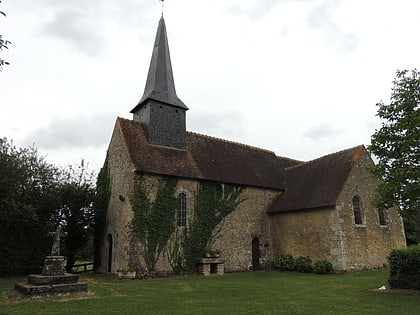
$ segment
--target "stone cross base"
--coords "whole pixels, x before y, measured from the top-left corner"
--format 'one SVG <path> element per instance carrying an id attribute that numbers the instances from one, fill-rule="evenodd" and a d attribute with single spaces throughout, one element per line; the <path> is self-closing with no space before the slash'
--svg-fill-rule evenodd
<path id="1" fill-rule="evenodd" d="M 65 270 L 64 266 L 65 262 L 64 256 L 46 256 L 45 260 L 44 261 L 44 266 L 42 270 L 42 274 L 45 275 L 53 275 L 51 276 L 59 275 L 63 275 L 65 274 Z"/>
<path id="2" fill-rule="evenodd" d="M 204 276 L 217 275 L 223 275 L 224 273 L 224 260 L 219 258 L 203 258 L 198 260 L 198 273 Z"/>
<path id="3" fill-rule="evenodd" d="M 80 283 L 76 281 L 75 283 L 62 283 L 50 284 L 40 285 L 28 283 L 24 284 L 20 283 L 15 284 L 15 290 L 16 290 L 27 296 L 32 296 L 55 295 L 60 294 L 83 293 L 87 293 L 87 283 Z M 48 280 L 44 280 L 42 280 L 46 282 L 51 282 Z M 46 277 L 54 277 L 52 276 L 43 276 Z M 68 280 L 64 281 L 67 282 Z"/>
<path id="4" fill-rule="evenodd" d="M 47 256 L 44 262 L 44 266 L 42 270 L 42 274 L 33 275 L 29 275 L 27 283 L 19 283 L 15 284 L 15 289 L 23 294 L 28 296 L 65 294 L 78 293 L 83 293 L 87 292 L 87 283 L 78 283 L 78 275 L 69 274 L 65 273 L 64 263 L 65 261 L 63 256 Z"/>

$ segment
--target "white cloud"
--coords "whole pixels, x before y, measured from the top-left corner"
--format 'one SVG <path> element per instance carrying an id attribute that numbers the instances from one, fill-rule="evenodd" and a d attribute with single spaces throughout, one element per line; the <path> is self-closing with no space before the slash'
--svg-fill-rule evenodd
<path id="1" fill-rule="evenodd" d="M 415 40 L 420 26 L 420 2 L 412 0 L 396 1 L 269 0 L 217 0 L 206 2 L 195 2 L 184 0 L 167 0 L 164 7 L 177 93 L 190 109 L 187 115 L 188 130 L 199 132 L 273 150 L 280 155 L 304 160 L 369 141 L 370 135 L 379 124 L 375 117 L 375 103 L 382 98 L 387 102 L 395 69 L 419 67 L 420 43 Z M 0 75 L 1 98 L 0 135 L 27 145 L 34 143 L 49 157 L 64 163 L 70 156 L 83 157 L 88 155 L 102 163 L 116 116 L 130 116 L 129 112 L 142 95 L 161 8 L 158 0 L 38 0 L 14 0 L 1 2 L 7 17 L 2 20 L 2 35 L 13 43 L 5 53 L 11 64 Z"/>
<path id="2" fill-rule="evenodd" d="M 223 110 L 221 111 L 204 111 L 187 113 L 188 129 L 194 131 L 212 136 L 225 138 L 233 140 L 237 139 L 244 138 L 246 134 L 245 129 L 245 120 L 242 113 L 234 110 Z"/>
<path id="3" fill-rule="evenodd" d="M 37 147 L 45 149 L 54 150 L 78 148 L 93 148 L 102 147 L 107 144 L 110 138 L 111 131 L 111 127 L 116 118 L 115 113 L 102 113 L 95 116 L 89 116 L 57 117 L 50 121 L 48 125 L 38 128 L 29 133 L 23 141 L 25 146 L 29 146 L 33 144 Z"/>
<path id="4" fill-rule="evenodd" d="M 343 31 L 338 22 L 333 19 L 334 11 L 338 9 L 342 1 L 328 0 L 313 8 L 307 17 L 307 21 L 310 26 L 315 29 L 321 30 L 326 38 L 327 43 L 339 51 L 348 53 L 352 51 L 356 46 L 357 42 L 357 37 L 355 33 Z"/>
<path id="5" fill-rule="evenodd" d="M 329 139 L 327 138 L 335 137 L 340 134 L 344 133 L 344 129 L 337 128 L 328 123 L 324 122 L 310 127 L 310 128 L 303 132 L 303 136 L 310 139 L 318 142 L 322 141 L 326 141 Z"/>
<path id="6" fill-rule="evenodd" d="M 83 53 L 93 56 L 103 53 L 106 48 L 107 48 L 105 44 L 106 40 L 99 31 L 102 22 L 88 16 L 78 9 L 60 10 L 56 13 L 51 21 L 45 24 L 41 32 L 58 38 L 58 39 L 66 41 Z"/>

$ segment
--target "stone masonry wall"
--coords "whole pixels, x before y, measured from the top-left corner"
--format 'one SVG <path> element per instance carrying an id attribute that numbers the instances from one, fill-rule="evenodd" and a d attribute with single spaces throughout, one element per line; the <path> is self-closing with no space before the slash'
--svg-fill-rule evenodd
<path id="1" fill-rule="evenodd" d="M 260 259 L 259 263 L 262 268 L 272 266 L 273 256 L 271 245 L 271 237 L 269 219 L 266 213 L 267 207 L 272 204 L 273 199 L 277 196 L 278 192 L 254 188 L 248 188 L 241 194 L 240 198 L 244 200 L 236 210 L 226 217 L 224 221 L 216 228 L 221 228 L 220 232 L 216 238 L 212 248 L 221 250 L 221 258 L 225 260 L 225 271 L 237 271 L 250 270 L 252 263 L 252 242 L 253 238 L 259 238 L 259 251 Z M 192 221 L 194 210 L 194 200 L 197 188 L 198 182 L 194 180 L 179 179 L 175 193 L 185 193 L 187 196 L 187 220 Z M 142 246 L 132 232 L 130 246 L 129 261 L 124 259 L 120 259 L 119 265 L 123 265 L 129 262 L 131 266 L 145 266 L 142 254 Z M 156 265 L 156 270 L 161 272 L 163 271 L 172 272 L 172 270 L 165 251 L 161 256 Z M 157 183 L 160 177 L 152 175 L 142 175 L 148 185 L 153 185 Z M 177 228 L 177 231 L 182 233 L 182 228 Z M 131 215 L 126 217 L 131 218 Z"/>
<path id="2" fill-rule="evenodd" d="M 108 159 L 110 176 L 111 190 L 111 195 L 108 208 L 104 236 L 101 249 L 101 265 L 98 272 L 108 272 L 109 256 L 109 237 L 112 237 L 112 247 L 111 272 L 115 272 L 118 269 L 128 268 L 130 241 L 131 236 L 130 227 L 132 215 L 130 200 L 133 184 L 133 180 L 134 176 L 132 163 L 128 158 L 126 147 L 122 139 L 121 132 L 118 123 L 116 123 L 108 150 Z"/>
<path id="3" fill-rule="evenodd" d="M 296 256 L 308 256 L 313 260 L 326 259 L 332 262 L 335 270 L 348 271 L 375 268 L 384 266 L 387 262 L 387 256 L 391 250 L 405 247 L 405 236 L 402 221 L 396 209 L 387 209 L 387 226 L 380 226 L 378 212 L 372 204 L 378 182 L 376 179 L 371 176 L 366 167 L 373 163 L 364 149 L 354 156 L 355 164 L 338 198 L 334 208 L 324 208 L 285 212 L 271 215 L 274 255 L 289 254 Z M 356 194 L 362 199 L 363 225 L 355 225 L 352 199 Z"/>
<path id="4" fill-rule="evenodd" d="M 194 201 L 195 195 L 197 188 L 197 181 L 194 180 L 178 179 L 178 181 L 175 193 L 176 197 L 180 193 L 185 193 L 187 197 L 187 224 L 192 220 L 194 209 Z M 172 272 L 172 267 L 171 267 L 167 257 L 166 251 L 164 251 L 162 255 L 158 261 L 156 265 L 156 270 L 161 271 Z M 160 177 L 154 176 L 146 176 L 149 177 L 149 181 L 156 181 Z M 176 228 L 176 232 L 182 234 L 184 228 L 182 227 Z M 176 217 L 174 217 L 174 222 L 176 222 Z"/>
<path id="5" fill-rule="evenodd" d="M 375 268 L 384 266 L 387 262 L 387 257 L 392 249 L 404 248 L 406 246 L 404 230 L 402 220 L 395 208 L 386 210 L 387 222 L 387 226 L 381 226 L 379 222 L 379 217 L 377 209 L 372 204 L 375 194 L 375 190 L 378 184 L 378 180 L 372 177 L 365 167 L 373 163 L 365 150 L 362 150 L 338 199 L 336 208 L 341 224 L 341 229 L 343 236 L 343 246 L 342 250 L 344 257 L 343 269 L 350 270 L 355 270 Z M 357 195 L 361 198 L 362 216 L 363 225 L 355 225 L 352 198 Z"/>
<path id="6" fill-rule="evenodd" d="M 290 254 L 295 257 L 302 256 L 308 256 L 314 261 L 320 259 L 328 259 L 333 265 L 335 269 L 340 266 L 340 235 L 336 235 L 336 231 L 333 231 L 335 216 L 333 208 L 320 208 L 316 209 L 286 212 L 270 215 L 272 228 L 273 247 L 275 258 L 282 254 Z"/>
<path id="7" fill-rule="evenodd" d="M 272 244 L 269 218 L 266 212 L 268 208 L 272 203 L 274 198 L 278 196 L 279 192 L 271 190 L 249 187 L 244 190 L 239 198 L 244 200 L 235 211 L 228 215 L 221 224 L 222 228 L 213 246 L 221 251 L 221 257 L 225 259 L 225 270 L 228 272 L 250 270 L 252 267 L 252 240 L 258 237 L 259 245 L 259 264 L 261 268 L 266 268 L 271 267 L 273 260 L 273 248 Z"/>

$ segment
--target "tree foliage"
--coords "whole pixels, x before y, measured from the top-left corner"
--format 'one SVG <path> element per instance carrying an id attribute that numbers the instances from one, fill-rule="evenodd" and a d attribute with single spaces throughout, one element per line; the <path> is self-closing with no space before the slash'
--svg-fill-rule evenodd
<path id="1" fill-rule="evenodd" d="M 373 169 L 373 173 L 383 180 L 378 189 L 377 206 L 385 207 L 398 206 L 402 211 L 403 216 L 412 227 L 419 225 L 416 233 L 420 233 L 420 202 L 420 113 L 419 109 L 420 99 L 420 72 L 416 70 L 410 71 L 405 70 L 396 72 L 391 94 L 390 104 L 378 103 L 377 115 L 384 120 L 380 129 L 375 131 L 371 138 L 370 152 L 378 158 L 378 162 Z M 420 241 L 420 234 L 417 234 L 417 241 Z"/>
<path id="2" fill-rule="evenodd" d="M 59 207 L 55 214 L 58 220 L 57 224 L 62 226 L 67 235 L 64 241 L 65 248 L 64 253 L 67 258 L 66 271 L 70 273 L 76 260 L 80 257 L 80 253 L 88 243 L 93 236 L 94 216 L 93 204 L 95 195 L 95 187 L 93 181 L 94 175 L 88 172 L 83 159 L 80 164 L 75 169 L 72 165 L 61 171 L 61 180 L 59 186 L 58 193 Z"/>
<path id="3" fill-rule="evenodd" d="M 109 171 L 108 158 L 106 158 L 105 162 L 98 175 L 96 185 L 96 192 L 94 206 L 94 269 L 96 270 L 100 267 L 102 263 L 101 259 L 100 250 L 102 243 L 101 243 L 104 238 L 104 232 L 106 220 L 106 216 L 109 202 L 111 194 L 111 188 Z"/>
<path id="4" fill-rule="evenodd" d="M 12 274 L 35 273 L 39 272 L 45 257 L 51 250 L 52 238 L 48 237 L 48 232 L 55 231 L 57 226 L 61 225 L 68 235 L 64 242 L 64 252 L 67 256 L 70 267 L 77 254 L 89 239 L 93 213 L 92 206 L 94 191 L 94 187 L 90 181 L 83 163 L 77 168 L 60 169 L 48 163 L 40 156 L 34 147 L 24 148 L 17 148 L 3 137 L 0 141 L 0 246 L 1 250 L 0 261 L 0 275 Z"/>
<path id="5" fill-rule="evenodd" d="M 58 204 L 58 182 L 57 169 L 39 156 L 34 147 L 18 149 L 4 138 L 0 140 L 0 246 L 1 250 L 0 261 L 0 274 L 10 274 L 38 272 L 45 256 L 51 247 L 51 242 L 47 237 L 47 233 L 54 230 L 53 216 Z"/>

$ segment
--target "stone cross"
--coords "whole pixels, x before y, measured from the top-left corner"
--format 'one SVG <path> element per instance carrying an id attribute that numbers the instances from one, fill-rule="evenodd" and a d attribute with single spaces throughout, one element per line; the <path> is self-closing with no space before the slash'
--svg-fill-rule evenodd
<path id="1" fill-rule="evenodd" d="M 60 226 L 54 231 L 56 232 L 49 232 L 48 234 L 53 237 L 53 243 L 51 251 L 51 256 L 60 256 L 60 241 L 61 237 L 67 236 L 67 233 L 63 232 Z"/>

